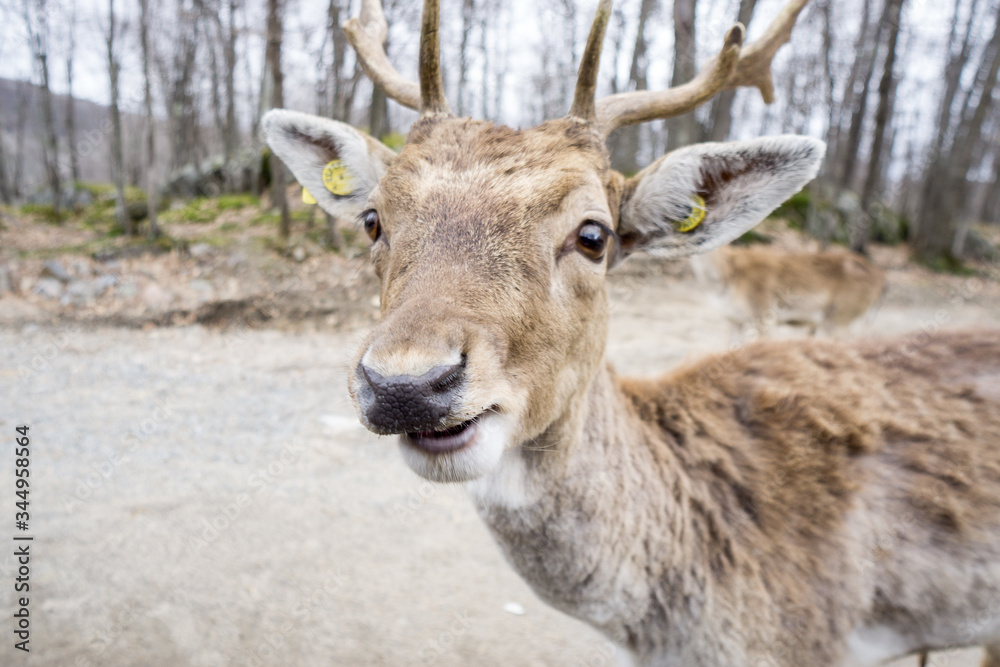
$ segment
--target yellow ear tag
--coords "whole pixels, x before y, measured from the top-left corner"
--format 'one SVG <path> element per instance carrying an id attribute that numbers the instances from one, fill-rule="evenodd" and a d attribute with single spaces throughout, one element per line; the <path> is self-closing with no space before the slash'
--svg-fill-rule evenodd
<path id="1" fill-rule="evenodd" d="M 342 161 L 338 160 L 333 160 L 325 166 L 322 176 L 324 185 L 329 192 L 337 196 L 346 196 L 352 194 L 354 190 L 353 183 L 353 178 Z"/>
<path id="2" fill-rule="evenodd" d="M 691 196 L 692 208 L 691 212 L 686 219 L 674 223 L 675 228 L 678 232 L 685 233 L 691 232 L 703 222 L 707 213 L 706 201 L 700 196 L 696 194 Z"/>
<path id="3" fill-rule="evenodd" d="M 302 192 L 302 200 L 304 204 L 310 205 L 314 205 L 318 203 L 316 199 L 311 195 L 305 187 L 303 187 Z"/>

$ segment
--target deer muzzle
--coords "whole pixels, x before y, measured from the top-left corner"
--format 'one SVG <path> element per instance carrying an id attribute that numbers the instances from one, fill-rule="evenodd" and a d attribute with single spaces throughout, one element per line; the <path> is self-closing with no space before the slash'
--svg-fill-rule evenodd
<path id="1" fill-rule="evenodd" d="M 465 379 L 465 358 L 459 364 L 438 366 L 419 376 L 408 375 L 384 376 L 360 362 L 357 371 L 364 381 L 360 384 L 359 403 L 370 429 L 382 434 L 408 434 L 415 445 L 427 444 L 422 448 L 438 451 L 445 451 L 454 448 L 448 445 L 462 446 L 464 438 L 455 438 L 473 425 L 472 421 L 457 425 L 448 425 L 447 420 L 457 406 Z"/>

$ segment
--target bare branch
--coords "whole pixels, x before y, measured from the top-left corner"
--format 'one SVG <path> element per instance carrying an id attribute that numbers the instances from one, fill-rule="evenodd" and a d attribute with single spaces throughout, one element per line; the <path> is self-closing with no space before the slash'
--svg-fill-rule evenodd
<path id="1" fill-rule="evenodd" d="M 387 96 L 407 107 L 417 110 L 421 108 L 420 84 L 405 79 L 390 63 L 384 48 L 388 33 L 388 25 L 385 18 L 380 0 L 362 0 L 362 6 L 359 18 L 351 18 L 342 25 L 343 30 L 353 48 L 363 69 L 373 83 L 384 91 Z"/>
<path id="2" fill-rule="evenodd" d="M 663 91 L 637 91 L 609 96 L 598 101 L 596 113 L 596 129 L 606 136 L 618 127 L 681 115 L 696 108 L 723 90 L 741 87 L 755 87 L 759 89 L 765 102 L 769 104 L 775 101 L 770 67 L 774 56 L 781 46 L 788 42 L 797 18 L 809 0 L 793 0 L 782 9 L 761 38 L 741 49 L 746 29 L 738 23 L 727 33 L 722 50 L 706 65 L 692 81 Z"/>

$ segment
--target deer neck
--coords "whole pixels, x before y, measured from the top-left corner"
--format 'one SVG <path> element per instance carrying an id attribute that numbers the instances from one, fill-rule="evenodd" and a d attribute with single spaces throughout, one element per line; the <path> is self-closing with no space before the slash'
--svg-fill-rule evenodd
<path id="1" fill-rule="evenodd" d="M 651 605 L 661 605 L 654 615 L 675 627 L 693 622 L 701 605 L 706 582 L 693 573 L 707 571 L 694 562 L 704 558 L 683 517 L 691 485 L 672 455 L 672 448 L 656 441 L 659 431 L 639 418 L 610 368 L 602 364 L 587 388 L 552 427 L 536 441 L 508 453 L 496 471 L 469 486 L 479 511 L 508 559 L 539 595 L 555 606 L 598 627 L 625 644 L 652 611 Z M 675 596 L 678 609 L 662 608 L 663 599 L 652 601 L 650 592 L 665 585 L 685 595 Z"/>

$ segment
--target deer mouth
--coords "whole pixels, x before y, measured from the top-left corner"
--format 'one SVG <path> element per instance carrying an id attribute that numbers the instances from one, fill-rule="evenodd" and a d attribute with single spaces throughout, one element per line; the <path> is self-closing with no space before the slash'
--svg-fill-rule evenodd
<path id="1" fill-rule="evenodd" d="M 477 433 L 480 415 L 465 422 L 443 430 L 406 433 L 404 437 L 408 443 L 419 449 L 432 454 L 444 453 L 457 451 L 466 447 L 472 443 Z"/>

